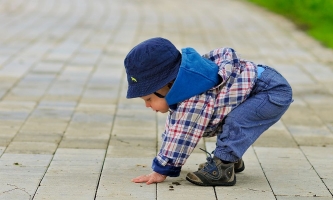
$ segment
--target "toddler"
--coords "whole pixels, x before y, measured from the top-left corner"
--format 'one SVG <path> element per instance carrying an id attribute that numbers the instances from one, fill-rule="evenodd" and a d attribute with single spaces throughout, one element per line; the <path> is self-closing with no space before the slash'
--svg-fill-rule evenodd
<path id="1" fill-rule="evenodd" d="M 242 157 L 245 152 L 256 140 L 262 133 L 279 120 L 288 108 L 292 101 L 292 89 L 284 77 L 274 69 L 265 65 L 258 65 L 252 62 L 239 58 L 235 50 L 231 48 L 218 48 L 202 56 L 192 48 L 183 48 L 180 53 L 169 40 L 162 38 L 151 38 L 137 45 L 129 52 L 124 61 L 128 83 L 127 98 L 140 98 L 144 100 L 146 106 L 157 112 L 168 113 L 165 130 L 162 136 L 162 145 L 152 164 L 152 173 L 134 178 L 133 182 L 144 182 L 148 184 L 161 182 L 165 180 L 167 176 L 174 177 L 179 176 L 182 167 L 202 137 L 210 137 L 217 136 L 216 147 L 213 153 L 213 157 L 207 152 L 209 156 L 206 163 L 200 164 L 198 171 L 188 173 L 186 179 L 194 184 L 202 186 L 232 186 L 237 182 L 235 173 L 243 171 L 245 167 Z"/>

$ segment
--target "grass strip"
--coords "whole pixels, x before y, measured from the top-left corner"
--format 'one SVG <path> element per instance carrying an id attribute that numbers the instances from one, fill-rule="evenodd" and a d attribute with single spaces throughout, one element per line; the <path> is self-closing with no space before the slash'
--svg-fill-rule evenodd
<path id="1" fill-rule="evenodd" d="M 288 18 L 294 22 L 297 26 L 297 27 L 306 32 L 311 36 L 318 40 L 326 47 L 333 48 L 333 0 L 275 0 L 271 1 L 267 0 L 247 0 L 249 1 L 266 8 L 272 11 L 282 15 Z"/>

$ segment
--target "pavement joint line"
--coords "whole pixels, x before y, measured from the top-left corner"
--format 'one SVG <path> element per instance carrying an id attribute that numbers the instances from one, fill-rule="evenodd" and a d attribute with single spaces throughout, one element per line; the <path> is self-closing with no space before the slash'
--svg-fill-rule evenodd
<path id="1" fill-rule="evenodd" d="M 320 175 L 316 169 L 310 161 L 304 152 L 302 148 L 299 148 L 302 153 L 309 164 L 310 164 L 312 168 L 320 179 L 321 181 L 325 186 L 328 191 L 331 195 L 333 198 L 333 194 L 332 192 L 325 182 L 323 180 Z"/>
<path id="2" fill-rule="evenodd" d="M 84 94 L 86 87 L 89 81 L 92 76 L 94 71 L 96 71 L 97 65 L 98 67 L 98 63 L 101 59 L 102 55 L 103 54 L 99 55 L 99 60 L 98 58 L 97 64 L 95 64 L 93 69 L 89 76 L 86 80 L 83 87 L 84 88 L 81 92 L 80 98 L 79 99 L 71 115 L 70 120 L 74 116 L 75 112 L 75 108 L 77 108 L 79 104 L 82 97 L 82 94 Z M 57 145 L 57 150 L 62 140 L 70 124 L 70 122 L 68 122 L 64 132 L 58 144 Z M 52 162 L 54 156 L 56 152 L 53 155 L 51 160 L 49 164 L 46 169 L 44 174 L 40 181 L 40 183 L 41 183 L 49 168 Z M 63 71 L 70 60 L 69 58 L 64 64 L 62 69 L 60 70 Z M 80 45 L 81 46 L 90 39 L 88 35 L 86 38 Z M 34 198 L 39 187 L 37 187 L 34 194 L 33 193 L 33 198 Z M 80 48 L 78 48 L 73 55 L 74 56 L 76 55 L 79 49 Z M 52 85 L 51 83 L 46 91 L 48 91 Z M 68 31 L 68 34 L 70 34 L 70 31 Z M 57 80 L 55 79 L 54 79 L 53 82 Z M 96 190 L 96 195 L 97 193 L 97 188 Z M 93 33 L 89 34 L 92 35 Z M 43 99 L 43 97 L 40 98 Z M 95 186 L 98 187 L 98 186 L 99 185 Z M 96 30 L 95 32 L 97 32 Z"/>
<path id="3" fill-rule="evenodd" d="M 257 160 L 258 160 L 260 166 L 262 171 L 269 186 L 271 190 L 271 191 L 276 199 L 277 200 L 276 196 L 277 198 L 277 196 L 274 191 L 273 187 L 272 187 L 271 183 L 270 183 L 268 178 L 260 161 L 256 151 L 253 147 L 254 146 L 249 147 L 252 148 Z"/>
<path id="4" fill-rule="evenodd" d="M 107 144 L 108 144 L 105 151 L 104 158 L 103 160 L 101 169 L 100 174 L 98 180 L 98 182 L 96 186 L 96 189 L 94 197 L 96 200 L 98 192 L 99 185 L 100 187 L 100 182 L 103 172 L 104 166 L 108 151 L 110 145 L 109 145 L 112 138 L 112 133 L 114 126 L 118 109 L 118 107 L 117 105 L 114 111 L 114 116 L 112 122 L 112 127 L 111 125 L 109 136 L 110 134 Z M 118 97 L 116 105 L 117 104 L 118 106 L 121 96 L 121 89 L 124 81 L 121 81 L 120 80 L 120 84 L 118 88 Z M 123 78 L 125 74 L 125 73 L 123 70 L 122 76 Z M 124 78 L 120 79 L 122 80 Z"/>

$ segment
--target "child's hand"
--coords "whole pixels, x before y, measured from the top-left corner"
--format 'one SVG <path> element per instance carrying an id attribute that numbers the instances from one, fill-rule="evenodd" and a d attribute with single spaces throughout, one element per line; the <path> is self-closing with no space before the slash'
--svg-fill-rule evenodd
<path id="1" fill-rule="evenodd" d="M 146 182 L 147 186 L 148 185 L 152 183 L 158 183 L 163 182 L 166 178 L 167 176 L 160 174 L 156 172 L 153 172 L 147 175 L 144 175 L 137 177 L 131 180 L 133 181 L 131 182 L 140 183 Z"/>

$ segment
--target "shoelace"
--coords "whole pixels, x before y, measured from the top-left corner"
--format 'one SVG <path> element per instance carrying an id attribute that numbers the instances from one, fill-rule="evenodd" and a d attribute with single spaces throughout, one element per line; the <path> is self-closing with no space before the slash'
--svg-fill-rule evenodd
<path id="1" fill-rule="evenodd" d="M 211 153 L 210 153 L 207 151 L 201 148 L 199 149 L 201 150 L 208 154 L 210 156 L 206 158 L 207 162 L 208 163 L 204 166 L 203 170 L 204 169 L 210 170 L 208 169 L 213 168 L 215 167 L 215 164 L 212 156 Z"/>

